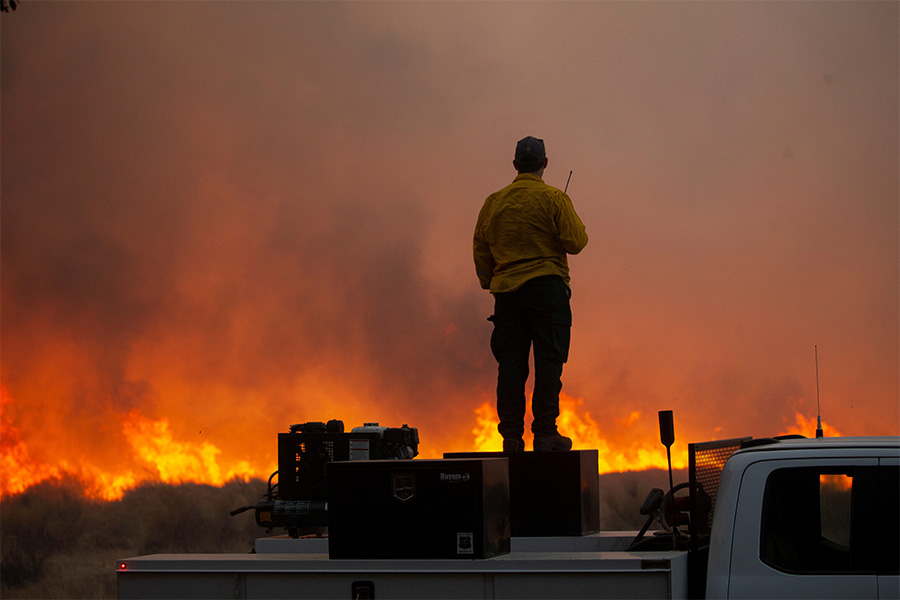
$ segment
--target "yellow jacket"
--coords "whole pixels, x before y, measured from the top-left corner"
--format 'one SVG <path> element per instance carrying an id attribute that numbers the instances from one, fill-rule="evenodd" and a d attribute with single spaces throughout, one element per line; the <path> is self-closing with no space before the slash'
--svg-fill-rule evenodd
<path id="1" fill-rule="evenodd" d="M 477 274 L 482 288 L 498 293 L 514 291 L 527 281 L 536 277 L 551 275 L 561 276 L 568 285 L 569 273 L 567 254 L 577 254 L 586 246 L 588 239 L 584 225 L 576 213 L 570 199 L 564 192 L 546 184 L 535 173 L 518 174 L 510 185 L 487 197 L 479 215 L 474 234 L 474 260 Z"/>

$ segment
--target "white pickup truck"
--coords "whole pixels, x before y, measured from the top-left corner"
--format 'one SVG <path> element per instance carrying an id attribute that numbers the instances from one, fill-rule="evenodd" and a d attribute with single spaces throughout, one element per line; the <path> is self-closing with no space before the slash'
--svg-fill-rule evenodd
<path id="1" fill-rule="evenodd" d="M 687 497 L 670 494 L 652 493 L 642 511 L 659 517 L 662 528 L 639 532 L 605 532 L 573 537 L 511 537 L 510 552 L 484 559 L 329 559 L 327 539 L 264 538 L 257 541 L 255 553 L 243 555 L 164 554 L 122 559 L 117 564 L 119 598 L 689 598 L 900 598 L 900 437 L 846 437 L 842 438 L 736 440 L 690 445 L 690 482 L 680 486 Z M 679 525 L 678 515 L 691 523 Z"/>

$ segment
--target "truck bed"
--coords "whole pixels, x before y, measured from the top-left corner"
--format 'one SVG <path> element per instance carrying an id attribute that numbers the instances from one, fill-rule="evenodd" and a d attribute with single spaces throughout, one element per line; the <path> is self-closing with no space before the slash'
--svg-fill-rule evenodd
<path id="1" fill-rule="evenodd" d="M 422 560 L 331 560 L 327 554 L 327 539 L 292 540 L 288 538 L 265 538 L 257 541 L 255 554 L 157 554 L 118 561 L 118 598 L 351 598 L 369 592 L 369 597 L 422 599 L 477 598 L 687 598 L 687 553 L 679 551 L 623 552 L 635 534 L 629 532 L 606 532 L 590 536 L 559 538 L 512 538 L 512 553 L 481 560 L 458 559 Z"/>

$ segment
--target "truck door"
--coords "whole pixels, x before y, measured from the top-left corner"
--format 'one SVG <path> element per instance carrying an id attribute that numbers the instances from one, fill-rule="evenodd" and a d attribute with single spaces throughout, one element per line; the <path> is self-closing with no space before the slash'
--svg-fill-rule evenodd
<path id="1" fill-rule="evenodd" d="M 878 498 L 877 519 L 880 521 L 877 526 L 883 533 L 883 542 L 875 547 L 873 553 L 877 554 L 878 568 L 878 597 L 882 599 L 900 599 L 900 457 L 879 459 Z"/>
<path id="2" fill-rule="evenodd" d="M 852 526 L 854 517 L 865 514 L 873 507 L 878 458 L 832 459 L 764 460 L 749 466 L 742 476 L 732 544 L 728 590 L 728 598 L 818 598 L 875 599 L 879 597 L 877 573 L 869 564 L 865 564 L 864 549 L 873 534 L 866 529 Z"/>

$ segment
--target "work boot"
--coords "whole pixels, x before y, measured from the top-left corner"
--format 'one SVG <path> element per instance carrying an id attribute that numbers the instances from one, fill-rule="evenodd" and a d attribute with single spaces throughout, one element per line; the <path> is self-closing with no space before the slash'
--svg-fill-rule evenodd
<path id="1" fill-rule="evenodd" d="M 503 441 L 503 452 L 523 452 L 525 447 L 524 440 L 521 438 L 505 438 Z"/>
<path id="2" fill-rule="evenodd" d="M 572 440 L 557 433 L 551 436 L 539 437 L 535 437 L 534 442 L 534 451 L 539 452 L 546 452 L 569 451 L 572 447 Z"/>

